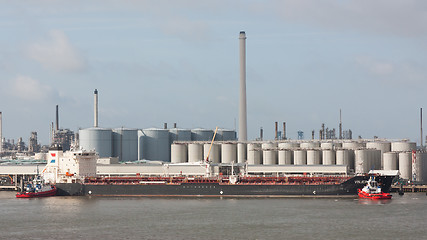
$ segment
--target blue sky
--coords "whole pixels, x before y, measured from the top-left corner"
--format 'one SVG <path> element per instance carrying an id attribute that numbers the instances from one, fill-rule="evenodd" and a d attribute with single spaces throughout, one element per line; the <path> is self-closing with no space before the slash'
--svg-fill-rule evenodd
<path id="1" fill-rule="evenodd" d="M 41 142 L 47 145 L 50 123 L 55 121 L 55 105 L 60 105 L 60 127 L 73 129 L 91 127 L 93 123 L 93 89 L 98 88 L 100 105 L 99 126 L 104 127 L 123 127 L 138 128 L 161 127 L 165 121 L 171 126 L 175 121 L 181 128 L 235 128 L 238 121 L 239 54 L 238 35 L 242 29 L 247 33 L 247 72 L 248 138 L 253 139 L 259 136 L 259 128 L 263 126 L 265 138 L 274 138 L 274 121 L 287 121 L 287 137 L 296 139 L 298 130 L 304 131 L 306 139 L 311 137 L 311 131 L 316 130 L 316 138 L 322 123 L 338 130 L 340 108 L 343 113 L 343 129 L 352 129 L 354 137 L 370 138 L 374 136 L 396 139 L 407 138 L 419 142 L 419 108 L 424 107 L 427 84 L 427 2 L 411 0 L 345 1 L 290 0 L 270 1 L 140 1 L 0 1 L 0 109 L 3 113 L 3 136 L 9 139 L 23 138 L 27 142 L 31 131 L 37 131 Z"/>

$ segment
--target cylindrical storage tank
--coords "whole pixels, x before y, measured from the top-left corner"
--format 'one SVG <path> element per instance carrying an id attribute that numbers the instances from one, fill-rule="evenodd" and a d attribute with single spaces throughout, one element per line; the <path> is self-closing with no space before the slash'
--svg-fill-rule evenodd
<path id="1" fill-rule="evenodd" d="M 199 129 L 192 129 L 191 131 L 191 135 L 192 141 L 211 141 L 213 137 L 214 133 L 214 131 L 212 130 L 197 128 Z"/>
<path id="2" fill-rule="evenodd" d="M 222 129 L 218 129 L 215 139 L 217 141 L 236 141 L 237 139 L 236 135 L 236 131 L 234 130 Z"/>
<path id="3" fill-rule="evenodd" d="M 237 144 L 235 143 L 224 143 L 222 144 L 221 145 L 221 163 L 232 163 L 232 162 L 236 163 L 237 161 Z"/>
<path id="4" fill-rule="evenodd" d="M 143 159 L 151 160 L 170 161 L 171 153 L 170 155 L 171 150 L 171 146 L 169 140 L 169 130 L 165 129 L 150 128 L 148 129 L 143 129 L 142 132 L 143 137 L 142 138 L 143 142 L 142 147 L 142 155 Z"/>
<path id="5" fill-rule="evenodd" d="M 118 158 L 120 162 L 134 161 L 138 160 L 138 129 L 131 129 L 119 128 L 112 130 L 113 138 L 113 156 Z"/>
<path id="6" fill-rule="evenodd" d="M 293 151 L 291 150 L 279 150 L 278 153 L 278 164 L 281 165 L 289 165 L 293 164 Z"/>
<path id="7" fill-rule="evenodd" d="M 262 163 L 262 153 L 260 149 L 261 147 L 261 145 L 257 143 L 248 143 L 247 148 L 247 152 L 248 164 L 251 165 L 258 165 Z"/>
<path id="8" fill-rule="evenodd" d="M 203 149 L 204 155 L 203 159 L 205 160 L 206 159 L 209 152 L 210 147 L 211 149 L 210 152 L 209 156 L 209 160 L 213 163 L 220 163 L 221 161 L 221 146 L 218 144 L 214 143 L 211 148 L 210 146 L 212 145 L 210 144 L 204 144 L 204 148 Z"/>
<path id="9" fill-rule="evenodd" d="M 203 160 L 203 145 L 201 144 L 195 143 L 192 143 L 188 144 L 188 162 L 198 162 Z"/>
<path id="10" fill-rule="evenodd" d="M 355 173 L 357 174 L 361 174 L 368 173 L 370 169 L 370 151 L 368 150 L 355 150 Z"/>
<path id="11" fill-rule="evenodd" d="M 237 146 L 237 162 L 240 163 L 245 163 L 247 160 L 247 144 L 245 143 L 238 143 Z"/>
<path id="12" fill-rule="evenodd" d="M 336 165 L 346 165 L 350 168 L 349 169 L 355 170 L 354 163 L 354 150 L 341 149 L 336 151 Z"/>
<path id="13" fill-rule="evenodd" d="M 343 142 L 342 144 L 342 148 L 344 149 L 348 149 L 355 150 L 365 148 L 365 143 L 361 142 Z"/>
<path id="14" fill-rule="evenodd" d="M 323 165 L 335 165 L 336 163 L 336 154 L 335 150 L 326 150 L 326 149 L 322 151 L 322 155 Z"/>
<path id="15" fill-rule="evenodd" d="M 398 153 L 394 152 L 387 152 L 383 154 L 384 166 L 384 170 L 398 170 Z"/>
<path id="16" fill-rule="evenodd" d="M 416 143 L 414 142 L 392 142 L 391 145 L 391 151 L 396 152 L 405 152 L 409 151 L 416 150 Z"/>
<path id="17" fill-rule="evenodd" d="M 307 165 L 307 152 L 304 150 L 295 150 L 294 153 L 294 165 Z"/>
<path id="18" fill-rule="evenodd" d="M 427 153 L 419 152 L 417 152 L 416 155 L 415 163 L 413 163 L 413 172 L 412 172 L 414 179 L 411 180 L 422 184 L 426 184 L 427 182 Z"/>
<path id="19" fill-rule="evenodd" d="M 313 149 L 318 148 L 320 147 L 320 143 L 319 142 L 315 142 L 311 141 L 313 142 L 304 142 L 300 143 L 300 148 L 303 149 Z"/>
<path id="20" fill-rule="evenodd" d="M 172 128 L 174 129 L 169 129 L 170 135 L 170 143 L 172 143 L 175 141 L 191 141 L 191 130 L 187 129 L 186 129 Z"/>
<path id="21" fill-rule="evenodd" d="M 307 165 L 320 165 L 321 163 L 321 151 L 319 150 L 307 150 Z"/>
<path id="22" fill-rule="evenodd" d="M 185 144 L 172 144 L 171 147 L 171 162 L 174 163 L 184 163 L 188 161 L 187 154 L 188 154 L 187 145 Z"/>
<path id="23" fill-rule="evenodd" d="M 367 142 L 366 144 L 366 148 L 369 149 L 373 149 L 380 150 L 381 152 L 381 169 L 384 169 L 384 163 L 383 154 L 391 151 L 391 142 L 382 142 L 376 141 L 374 142 Z"/>
<path id="24" fill-rule="evenodd" d="M 328 150 L 332 150 L 337 148 L 341 148 L 342 147 L 342 143 L 336 142 L 324 142 L 320 144 L 321 149 L 324 150 L 322 149 Z"/>
<path id="25" fill-rule="evenodd" d="M 112 148 L 113 146 L 113 142 L 112 137 L 113 139 L 112 131 L 111 129 L 97 128 L 88 128 L 79 130 L 80 143 L 80 147 L 86 150 L 94 150 L 98 153 L 100 158 L 107 157 L 113 157 L 113 152 Z"/>
<path id="26" fill-rule="evenodd" d="M 399 161 L 398 159 L 399 165 L 400 178 L 411 180 L 412 178 L 412 152 L 400 152 L 399 155 Z"/>
<path id="27" fill-rule="evenodd" d="M 262 144 L 263 156 L 263 164 L 266 165 L 276 165 L 277 163 L 277 143 L 264 143 Z"/>
<path id="28" fill-rule="evenodd" d="M 379 170 L 380 168 L 381 156 L 381 152 L 380 150 L 368 149 L 364 149 L 360 150 L 355 150 L 355 170 L 356 174 L 364 173 L 368 173 L 371 169 L 375 170 Z"/>
<path id="29" fill-rule="evenodd" d="M 296 149 L 300 147 L 300 144 L 296 142 L 280 142 L 282 143 L 278 143 L 278 149 L 281 150 L 281 149 L 283 150 L 292 149 L 290 150 Z"/>

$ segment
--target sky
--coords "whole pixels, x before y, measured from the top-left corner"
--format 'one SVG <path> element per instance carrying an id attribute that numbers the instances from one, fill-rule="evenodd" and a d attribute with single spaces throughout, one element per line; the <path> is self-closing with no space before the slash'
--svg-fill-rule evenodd
<path id="1" fill-rule="evenodd" d="M 125 127 L 141 129 L 155 127 L 162 128 L 165 121 L 170 127 L 176 122 L 179 128 L 238 129 L 239 73 L 239 31 L 246 31 L 248 139 L 256 139 L 262 126 L 265 140 L 274 138 L 274 122 L 287 122 L 287 138 L 296 139 L 298 131 L 303 131 L 306 139 L 311 139 L 311 131 L 315 130 L 317 139 L 322 122 L 330 129 L 338 129 L 340 108 L 342 112 L 343 130 L 352 129 L 353 137 L 403 139 L 420 142 L 420 108 L 426 107 L 427 75 L 427 0 L 375 0 L 369 1 L 347 0 L 302 0 L 228 1 L 224 0 L 140 1 L 125 0 L 59 1 L 50 0 L 18 1 L 0 0 L 0 108 L 3 115 L 3 138 L 17 140 L 20 136 L 27 143 L 32 131 L 38 131 L 39 143 L 49 144 L 50 123 L 55 121 L 55 106 L 59 105 L 60 128 L 76 130 L 93 126 L 93 90 L 99 90 L 99 126 L 107 128 Z"/>

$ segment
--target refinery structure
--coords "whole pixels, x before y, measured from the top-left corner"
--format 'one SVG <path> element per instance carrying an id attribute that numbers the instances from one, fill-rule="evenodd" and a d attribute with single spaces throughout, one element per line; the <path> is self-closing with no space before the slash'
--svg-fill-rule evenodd
<path id="1" fill-rule="evenodd" d="M 98 158 L 98 173 L 111 174 L 138 174 L 149 166 L 150 171 L 162 173 L 169 169 L 182 174 L 182 170 L 198 163 L 208 161 L 219 166 L 239 166 L 254 174 L 273 176 L 281 176 L 285 174 L 328 173 L 338 168 L 341 174 L 362 174 L 367 173 L 371 170 L 397 170 L 402 178 L 410 181 L 421 182 L 427 182 L 427 156 L 421 147 L 417 148 L 416 143 L 406 139 L 398 140 L 378 139 L 353 139 L 351 130 L 343 131 L 341 119 L 339 125 L 339 134 L 336 138 L 335 129 L 327 129 L 323 124 L 317 140 L 313 130 L 311 140 L 304 140 L 302 131 L 298 140 L 291 140 L 286 138 L 286 123 L 283 121 L 283 130 L 279 132 L 277 121 L 275 125 L 275 140 L 264 140 L 261 131 L 259 140 L 247 140 L 246 84 L 246 32 L 239 32 L 240 54 L 239 124 L 238 131 L 221 128 L 217 131 L 210 129 L 188 129 L 178 128 L 175 123 L 171 129 L 165 123 L 163 128 L 149 128 L 145 129 L 127 128 L 102 128 L 98 126 L 98 91 L 94 90 L 94 122 L 93 127 L 79 130 L 76 134 L 72 130 L 59 128 L 58 105 L 56 109 L 56 128 L 52 125 L 51 131 L 52 143 L 61 145 L 63 150 L 73 149 L 77 150 L 96 151 Z M 33 132 L 30 142 L 32 151 L 36 152 L 41 149 L 37 142 L 37 134 Z M 0 144 L 0 153 L 2 153 L 5 143 Z M 0 139 L 2 139 L 1 132 L 1 111 L 0 114 Z M 50 159 L 46 152 L 45 160 Z"/>

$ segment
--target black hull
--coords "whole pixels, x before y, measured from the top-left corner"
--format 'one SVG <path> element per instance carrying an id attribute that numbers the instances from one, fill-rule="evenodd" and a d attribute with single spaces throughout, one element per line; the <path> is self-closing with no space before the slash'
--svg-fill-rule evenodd
<path id="1" fill-rule="evenodd" d="M 159 196 L 182 197 L 186 196 L 207 197 L 215 197 L 219 196 L 230 197 L 269 197 L 292 196 L 314 196 L 357 195 L 357 189 L 362 188 L 366 183 L 368 176 L 357 176 L 340 184 L 310 185 L 255 184 L 230 184 L 208 183 L 192 183 L 170 184 L 90 184 L 71 183 L 69 184 L 64 183 L 56 184 L 58 190 L 56 195 L 77 196 Z M 392 177 L 377 177 L 377 181 L 382 182 L 383 188 L 385 192 L 389 192 L 392 180 Z"/>

